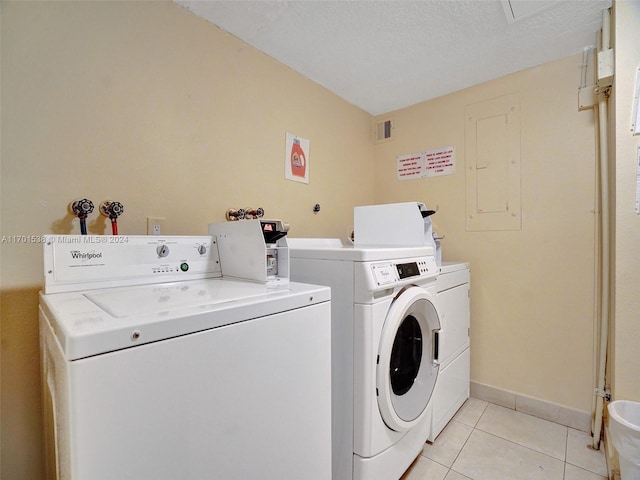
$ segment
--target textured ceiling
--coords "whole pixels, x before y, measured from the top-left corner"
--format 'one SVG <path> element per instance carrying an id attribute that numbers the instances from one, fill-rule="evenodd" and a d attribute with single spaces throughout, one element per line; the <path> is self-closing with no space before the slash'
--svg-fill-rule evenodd
<path id="1" fill-rule="evenodd" d="M 173 0 L 179 4 L 333 92 L 347 101 L 374 115 L 386 113 L 540 64 L 581 52 L 586 47 L 594 45 L 602 22 L 602 10 L 611 5 L 611 0 L 514 0 L 513 11 L 540 10 L 515 21 L 508 17 L 509 5 L 500 0 L 423 0 L 419 1 L 343 0 L 262 0 L 258 1 L 218 0 Z"/>

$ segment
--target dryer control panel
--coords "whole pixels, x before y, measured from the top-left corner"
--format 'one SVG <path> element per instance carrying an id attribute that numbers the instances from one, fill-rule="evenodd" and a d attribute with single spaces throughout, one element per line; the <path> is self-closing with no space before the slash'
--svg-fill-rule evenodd
<path id="1" fill-rule="evenodd" d="M 431 266 L 429 260 L 420 260 L 422 261 L 404 263 L 400 264 L 396 264 L 396 269 L 398 273 L 399 279 L 403 279 L 408 278 L 419 276 L 425 274 L 429 274 Z"/>
<path id="2" fill-rule="evenodd" d="M 356 276 L 357 279 L 356 284 L 362 284 L 366 285 L 365 289 L 372 291 L 376 291 L 411 284 L 420 284 L 427 282 L 434 281 L 438 273 L 438 268 L 436 262 L 435 257 L 431 256 L 412 258 L 381 262 L 364 262 L 360 264 Z"/>

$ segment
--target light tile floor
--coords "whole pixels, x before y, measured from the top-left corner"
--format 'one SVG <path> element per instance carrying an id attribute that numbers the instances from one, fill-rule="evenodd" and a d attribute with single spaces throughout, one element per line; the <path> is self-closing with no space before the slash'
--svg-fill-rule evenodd
<path id="1" fill-rule="evenodd" d="M 425 444 L 422 453 L 400 480 L 607 480 L 607 470 L 604 452 L 591 450 L 588 446 L 591 442 L 591 436 L 586 433 L 474 398 L 470 398 L 432 444 Z"/>

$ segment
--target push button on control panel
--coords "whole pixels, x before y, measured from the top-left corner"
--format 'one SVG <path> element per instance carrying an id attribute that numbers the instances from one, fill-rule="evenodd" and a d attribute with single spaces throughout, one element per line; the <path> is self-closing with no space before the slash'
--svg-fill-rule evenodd
<path id="1" fill-rule="evenodd" d="M 422 257 L 410 262 L 396 264 L 396 268 L 400 279 L 408 279 L 418 277 L 427 277 L 435 275 L 437 272 L 437 266 L 434 257 Z"/>
<path id="2" fill-rule="evenodd" d="M 419 270 L 420 270 L 420 274 L 429 273 L 429 266 L 427 262 L 423 260 L 423 261 L 418 262 Z"/>

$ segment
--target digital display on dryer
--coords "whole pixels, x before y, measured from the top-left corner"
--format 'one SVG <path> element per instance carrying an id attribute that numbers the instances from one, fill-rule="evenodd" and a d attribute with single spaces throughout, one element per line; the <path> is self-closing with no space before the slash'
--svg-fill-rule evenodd
<path id="1" fill-rule="evenodd" d="M 400 279 L 408 278 L 421 275 L 420 274 L 417 262 L 410 262 L 412 263 L 398 264 L 396 266 Z"/>

